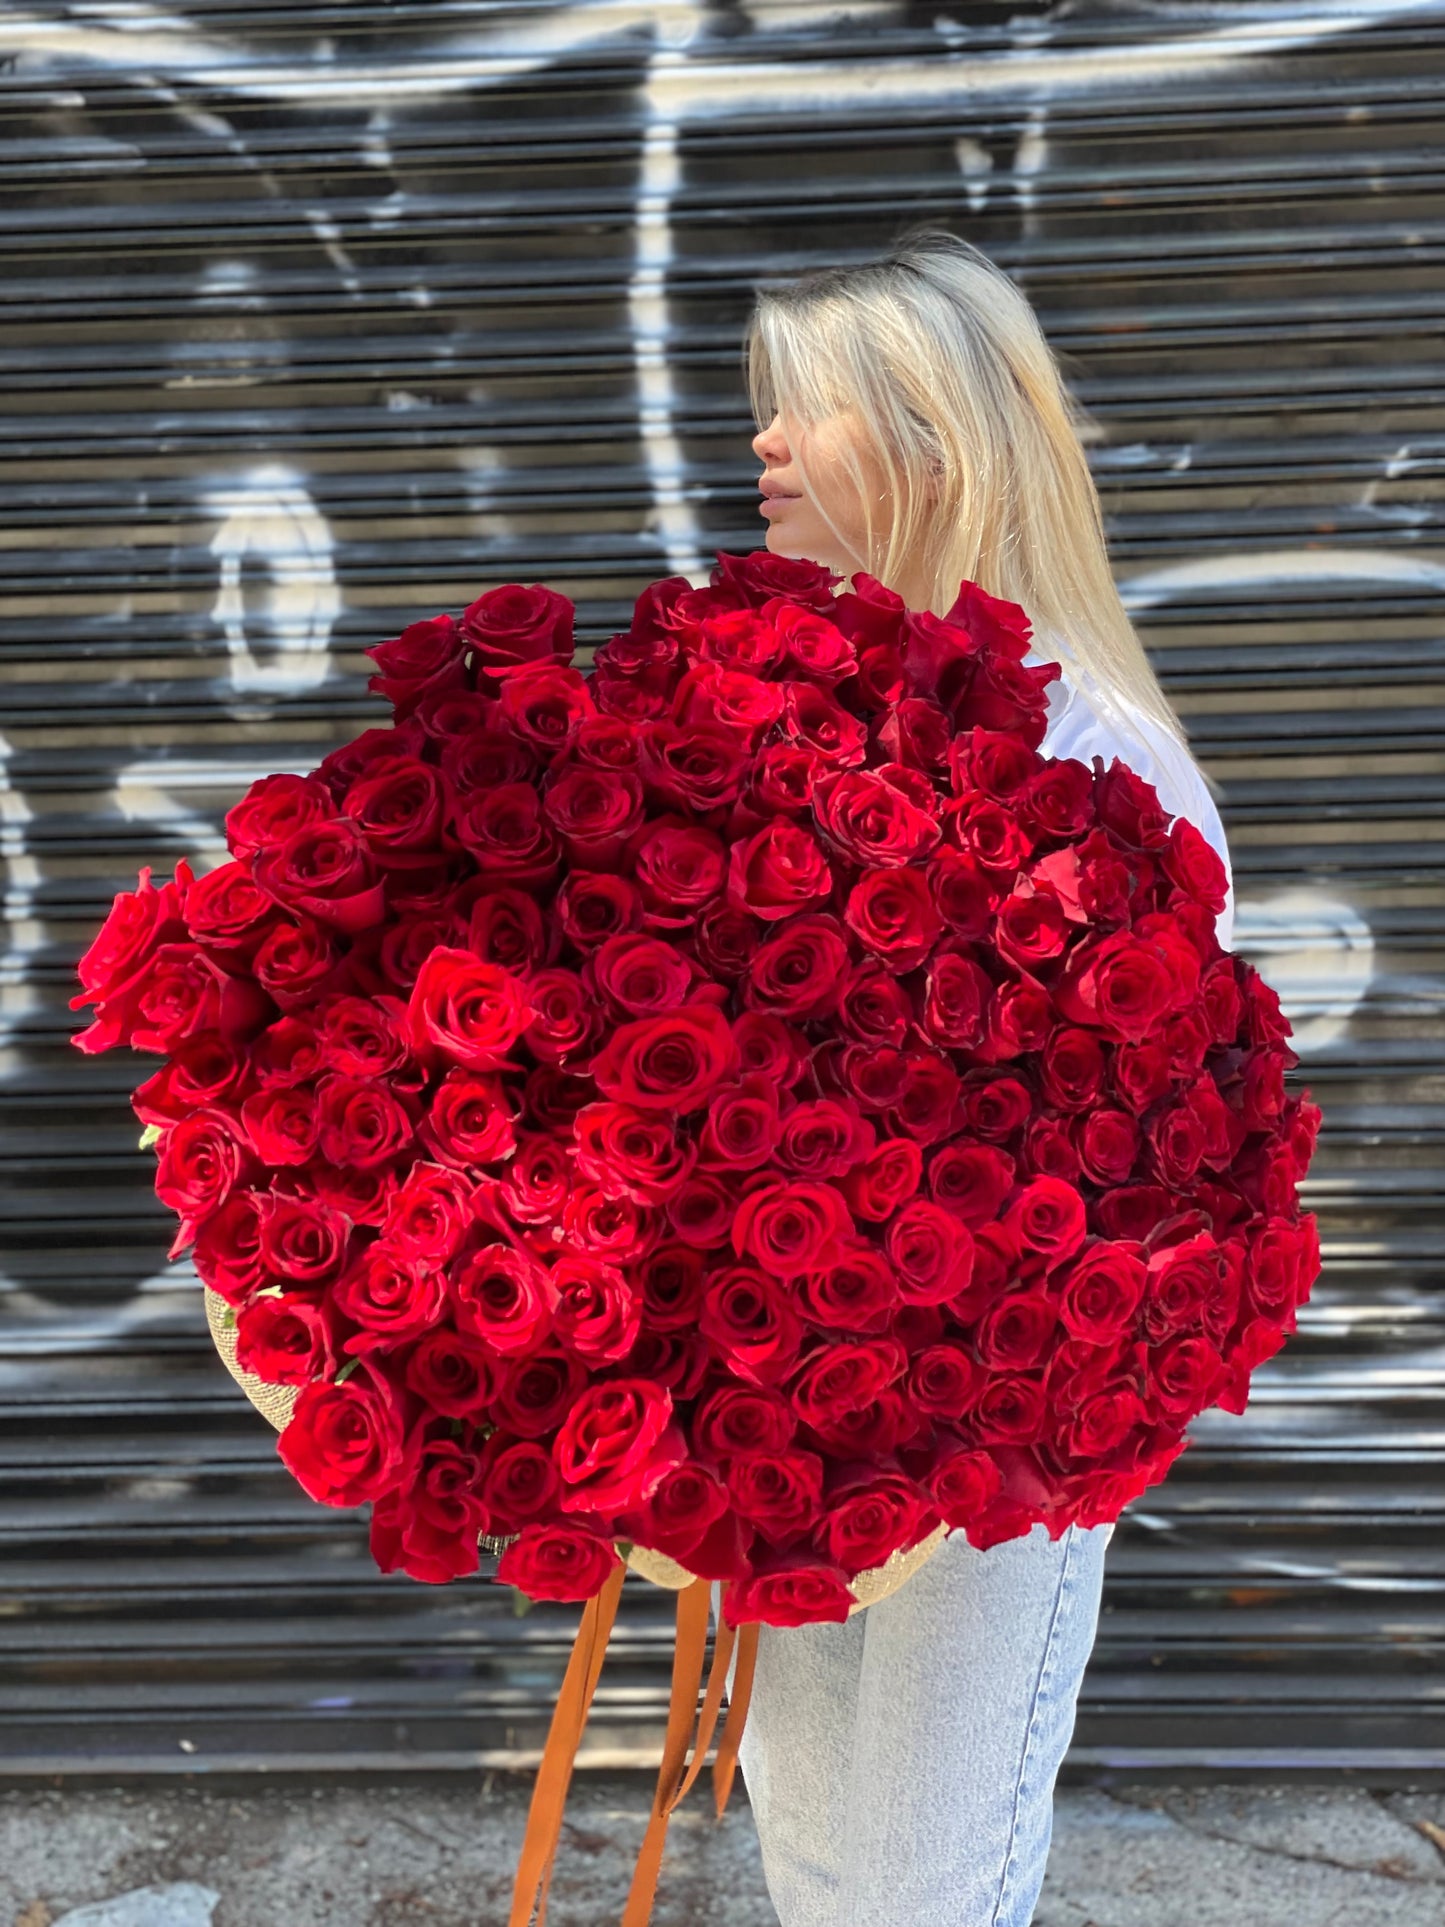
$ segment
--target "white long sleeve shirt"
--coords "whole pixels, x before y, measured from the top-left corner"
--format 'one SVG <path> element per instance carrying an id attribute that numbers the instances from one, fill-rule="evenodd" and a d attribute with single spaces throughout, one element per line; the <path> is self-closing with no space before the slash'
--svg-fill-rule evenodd
<path id="1" fill-rule="evenodd" d="M 1097 680 L 1065 652 L 1047 653 L 1047 637 L 1024 659 L 1032 664 L 1059 660 L 1063 675 L 1048 687 L 1048 727 L 1040 751 L 1047 756 L 1074 758 L 1089 766 L 1094 755 L 1102 757 L 1106 769 L 1115 755 L 1155 788 L 1165 809 L 1190 821 L 1219 854 L 1229 880 L 1225 903 L 1216 920 L 1216 933 L 1223 949 L 1231 948 L 1235 903 L 1231 862 L 1219 813 L 1194 758 L 1129 697 L 1113 692 L 1103 693 Z"/>

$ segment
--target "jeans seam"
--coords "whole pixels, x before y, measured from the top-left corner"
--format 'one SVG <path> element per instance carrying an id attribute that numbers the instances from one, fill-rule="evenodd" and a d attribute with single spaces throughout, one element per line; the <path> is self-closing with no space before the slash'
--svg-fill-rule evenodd
<path id="1" fill-rule="evenodd" d="M 1000 1927 L 1005 1905 L 1012 1897 L 1012 1885 L 1017 1869 L 1017 1833 L 1029 1767 L 1038 1731 L 1040 1706 L 1056 1655 L 1060 1622 L 1077 1540 L 1078 1527 L 1072 1524 L 1067 1530 L 1063 1561 L 1038 1675 L 1033 1691 L 1028 1724 L 1015 1787 L 1004 1866 L 998 1897 L 989 1927 Z"/>

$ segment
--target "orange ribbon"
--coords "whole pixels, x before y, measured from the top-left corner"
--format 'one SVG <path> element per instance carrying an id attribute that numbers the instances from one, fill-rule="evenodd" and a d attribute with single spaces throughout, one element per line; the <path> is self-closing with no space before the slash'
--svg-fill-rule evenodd
<path id="1" fill-rule="evenodd" d="M 548 1894 L 567 1790 L 619 1603 L 626 1568 L 619 1560 L 598 1594 L 586 1602 L 559 1694 L 534 1788 L 515 1880 L 509 1927 L 530 1927 L 535 1905 L 537 1927 L 545 1927 Z"/>
<path id="2" fill-rule="evenodd" d="M 654 1799 L 622 1921 L 622 1927 L 647 1927 L 652 1911 L 669 1817 L 696 1780 L 714 1736 L 734 1648 L 737 1656 L 728 1712 L 712 1769 L 717 1817 L 725 1811 L 751 1694 L 758 1639 L 756 1623 L 735 1630 L 720 1617 L 703 1705 L 697 1710 L 709 1622 L 710 1582 L 698 1578 L 678 1593 L 676 1637 L 667 1725 Z M 516 1877 L 509 1927 L 530 1927 L 536 1905 L 536 1927 L 545 1927 L 548 1896 L 568 1785 L 617 1610 L 625 1569 L 619 1565 L 597 1596 L 586 1604 L 557 1702 L 534 1789 Z"/>

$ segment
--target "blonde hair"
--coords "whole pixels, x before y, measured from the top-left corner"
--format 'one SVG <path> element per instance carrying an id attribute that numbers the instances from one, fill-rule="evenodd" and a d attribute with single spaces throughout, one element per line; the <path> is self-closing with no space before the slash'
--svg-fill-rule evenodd
<path id="1" fill-rule="evenodd" d="M 880 514 L 855 451 L 849 464 L 864 509 L 867 550 L 862 566 L 893 590 L 924 583 L 923 606 L 942 616 L 965 578 L 1022 607 L 1032 621 L 1037 652 L 1089 677 L 1095 695 L 1122 693 L 1187 749 L 1189 738 L 1158 681 L 1117 590 L 1107 555 L 1102 513 L 1079 431 L 1093 422 L 1071 396 L 1032 306 L 1014 282 L 976 246 L 944 229 L 912 228 L 883 256 L 858 264 L 815 270 L 786 283 L 760 284 L 744 347 L 748 393 L 760 430 L 779 412 L 805 424 L 853 407 L 887 482 Z M 806 486 L 809 480 L 795 446 L 789 451 Z"/>

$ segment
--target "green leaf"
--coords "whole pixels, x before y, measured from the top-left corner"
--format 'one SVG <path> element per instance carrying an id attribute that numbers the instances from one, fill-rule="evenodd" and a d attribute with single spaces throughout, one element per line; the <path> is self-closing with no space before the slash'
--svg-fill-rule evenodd
<path id="1" fill-rule="evenodd" d="M 225 1310 L 222 1319 L 223 1329 L 234 1329 L 238 1323 L 235 1308 L 228 1305 Z"/>
<path id="2" fill-rule="evenodd" d="M 535 1603 L 532 1598 L 515 1586 L 510 1588 L 512 1595 L 512 1611 L 514 1616 L 519 1618 L 524 1616 L 531 1611 Z"/>
<path id="3" fill-rule="evenodd" d="M 619 1558 L 625 1562 L 633 1548 L 634 1542 L 620 1539 L 614 1541 L 614 1547 Z"/>
<path id="4" fill-rule="evenodd" d="M 150 1149 L 158 1142 L 162 1135 L 162 1131 L 160 1126 L 153 1124 L 146 1127 L 139 1140 L 139 1147 L 142 1151 Z"/>
<path id="5" fill-rule="evenodd" d="M 359 1368 L 361 1360 L 357 1359 L 352 1359 L 338 1371 L 332 1382 L 337 1385 L 344 1384 Z"/>

